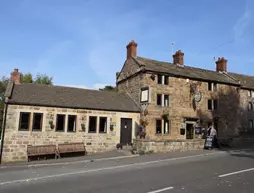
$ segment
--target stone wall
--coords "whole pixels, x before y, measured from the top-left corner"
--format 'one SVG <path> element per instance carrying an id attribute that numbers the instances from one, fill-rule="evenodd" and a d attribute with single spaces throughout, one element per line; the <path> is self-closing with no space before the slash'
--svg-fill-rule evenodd
<path id="1" fill-rule="evenodd" d="M 140 154 L 152 153 L 163 152 L 168 152 L 183 151 L 187 151 L 200 150 L 204 148 L 204 140 L 200 139 L 200 140 L 158 140 L 134 140 L 133 146 L 133 150 Z"/>
<path id="2" fill-rule="evenodd" d="M 132 118 L 132 138 L 135 139 L 135 132 L 136 128 L 139 123 L 139 113 L 110 112 L 108 111 L 82 110 L 78 110 L 61 108 L 38 107 L 34 106 L 9 105 L 7 112 L 7 120 L 6 125 L 2 159 L 3 162 L 20 161 L 25 161 L 27 158 L 27 145 L 33 145 L 54 144 L 70 142 L 84 142 L 88 153 L 108 151 L 116 148 L 116 144 L 120 142 L 120 130 L 121 118 Z M 31 116 L 34 113 L 43 113 L 43 118 L 42 131 L 32 131 L 31 126 L 28 131 L 18 131 L 19 123 L 19 116 L 20 112 L 31 112 Z M 76 132 L 68 132 L 66 127 L 64 132 L 56 132 L 55 128 L 51 129 L 49 122 L 51 119 L 56 125 L 56 114 L 75 115 L 77 116 Z M 97 133 L 88 133 L 88 124 L 89 116 L 97 116 Z M 106 133 L 99 133 L 98 131 L 99 117 L 107 117 L 107 129 Z M 114 130 L 110 129 L 110 124 L 114 124 Z M 82 122 L 85 126 L 85 132 L 81 126 Z M 32 124 L 32 117 L 30 120 Z"/>
<path id="3" fill-rule="evenodd" d="M 187 122 L 188 118 L 199 119 L 203 121 L 198 126 L 207 128 L 209 124 L 215 121 L 214 118 L 217 118 L 219 136 L 223 137 L 228 136 L 237 136 L 243 124 L 248 124 L 248 121 L 242 116 L 244 118 L 235 119 L 246 111 L 245 104 L 242 104 L 242 100 L 247 96 L 247 92 L 243 92 L 243 91 L 234 86 L 217 83 L 217 91 L 208 91 L 208 82 L 202 81 L 190 80 L 186 78 L 174 77 L 169 77 L 168 81 L 168 85 L 160 84 L 157 83 L 158 74 L 155 74 L 155 79 L 151 79 L 151 73 L 143 73 L 117 84 L 120 91 L 127 91 L 139 104 L 140 100 L 140 88 L 148 86 L 149 88 L 149 95 L 151 99 L 149 102 L 147 119 L 150 121 L 146 129 L 148 139 L 186 139 L 186 135 L 180 135 L 180 128 L 186 129 L 186 123 L 196 124 L 196 121 Z M 168 134 L 156 134 L 156 119 L 162 119 L 161 115 L 165 112 L 169 112 L 169 122 L 170 126 Z M 169 106 L 165 107 L 157 106 L 157 94 L 169 95 Z M 217 99 L 218 101 L 217 110 L 208 110 L 208 99 Z M 193 103 L 194 96 L 197 89 L 201 94 L 201 101 Z M 163 126 L 163 119 L 162 124 Z"/>

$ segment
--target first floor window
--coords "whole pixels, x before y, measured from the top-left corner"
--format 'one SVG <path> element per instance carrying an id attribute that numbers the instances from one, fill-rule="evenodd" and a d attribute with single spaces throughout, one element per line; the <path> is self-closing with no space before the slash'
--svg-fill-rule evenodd
<path id="1" fill-rule="evenodd" d="M 161 134 L 162 132 L 162 120 L 156 120 L 156 134 Z"/>
<path id="2" fill-rule="evenodd" d="M 250 102 L 249 101 L 248 107 L 249 111 L 253 110 L 253 104 Z"/>
<path id="3" fill-rule="evenodd" d="M 169 76 L 164 76 L 164 84 L 167 85 L 168 85 L 169 81 Z"/>
<path id="4" fill-rule="evenodd" d="M 56 131 L 64 131 L 65 125 L 65 115 L 57 114 L 56 121 Z"/>
<path id="5" fill-rule="evenodd" d="M 30 117 L 30 113 L 26 112 L 20 112 L 20 117 L 19 126 L 19 130 L 28 131 L 29 129 Z"/>
<path id="6" fill-rule="evenodd" d="M 96 133 L 96 132 L 97 128 L 96 130 L 97 124 L 97 117 L 91 116 L 89 118 L 89 125 L 88 132 L 91 133 Z"/>
<path id="7" fill-rule="evenodd" d="M 169 95 L 164 95 L 164 106 L 169 106 Z"/>
<path id="8" fill-rule="evenodd" d="M 146 88 L 142 88 L 141 91 L 141 100 L 139 101 L 144 102 L 148 102 L 149 98 L 149 91 L 147 86 Z"/>
<path id="9" fill-rule="evenodd" d="M 165 135 L 169 134 L 169 120 L 168 119 L 164 119 L 164 134 L 167 134 Z"/>
<path id="10" fill-rule="evenodd" d="M 208 100 L 208 110 L 216 110 L 217 108 L 217 100 Z"/>
<path id="11" fill-rule="evenodd" d="M 99 124 L 99 132 L 102 133 L 106 133 L 107 131 L 107 117 L 100 117 Z"/>
<path id="12" fill-rule="evenodd" d="M 157 105 L 160 106 L 162 105 L 162 95 L 161 94 L 157 94 Z"/>
<path id="13" fill-rule="evenodd" d="M 34 113 L 33 118 L 33 125 L 32 130 L 35 131 L 41 131 L 42 130 L 42 126 L 43 114 L 41 113 Z"/>
<path id="14" fill-rule="evenodd" d="M 76 130 L 76 115 L 68 115 L 68 122 L 67 131 L 70 132 L 75 132 Z"/>
<path id="15" fill-rule="evenodd" d="M 249 128 L 252 129 L 254 128 L 254 123 L 253 125 L 254 121 L 253 120 L 249 120 Z"/>

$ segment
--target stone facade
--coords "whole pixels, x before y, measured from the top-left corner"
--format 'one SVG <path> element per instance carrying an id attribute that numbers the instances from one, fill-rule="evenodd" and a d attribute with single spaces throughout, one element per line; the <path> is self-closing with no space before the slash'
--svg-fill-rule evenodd
<path id="1" fill-rule="evenodd" d="M 239 91 L 237 87 L 223 84 L 217 84 L 217 88 L 216 91 L 208 91 L 208 82 L 205 82 L 173 77 L 169 77 L 167 85 L 157 83 L 158 75 L 156 74 L 154 79 L 151 78 L 152 73 L 142 73 L 132 78 L 127 79 L 118 83 L 118 90 L 127 91 L 136 101 L 138 103 L 143 104 L 140 102 L 141 88 L 144 87 L 149 87 L 149 97 L 150 95 L 147 118 L 148 116 L 149 123 L 146 129 L 148 139 L 186 139 L 186 131 L 184 135 L 179 134 L 181 128 L 186 128 L 186 124 L 196 124 L 196 120 L 201 119 L 201 123 L 200 126 L 207 128 L 208 124 L 214 121 L 214 117 L 218 117 L 218 132 L 221 137 L 225 137 L 226 135 L 233 136 L 238 135 L 238 130 L 240 126 L 240 121 L 234 117 L 240 116 L 239 112 L 245 110 L 246 102 L 242 104 L 240 98 L 247 97 L 247 93 L 243 91 Z M 167 135 L 161 134 L 156 134 L 156 119 L 162 119 L 162 114 L 168 111 L 169 117 L 169 132 Z M 169 95 L 169 106 L 157 106 L 157 94 Z M 208 99 L 218 99 L 217 110 L 208 110 Z M 201 101 L 193 103 L 194 99 L 194 90 L 198 90 L 201 94 Z M 191 121 L 187 120 L 190 118 Z"/>
<path id="2" fill-rule="evenodd" d="M 2 162 L 23 161 L 27 160 L 27 145 L 39 145 L 54 144 L 70 142 L 84 142 L 87 152 L 90 153 L 109 151 L 116 148 L 116 144 L 120 142 L 121 118 L 132 118 L 132 138 L 134 140 L 136 128 L 139 123 L 139 113 L 132 113 L 91 110 L 82 109 L 82 110 L 62 108 L 40 107 L 34 106 L 8 105 L 5 133 L 2 158 Z M 20 112 L 31 112 L 30 126 L 28 131 L 19 131 Z M 66 115 L 65 128 L 64 132 L 56 132 L 54 128 L 51 127 L 49 123 L 52 119 L 54 126 L 56 123 L 56 114 L 62 114 Z M 31 127 L 33 118 L 33 113 L 43 113 L 42 130 L 40 131 L 32 131 Z M 67 120 L 67 115 L 77 115 L 76 124 L 76 132 L 67 132 L 66 124 Z M 97 129 L 96 133 L 88 133 L 88 122 L 89 116 L 97 116 Z M 106 133 L 99 133 L 98 129 L 99 121 L 99 117 L 107 117 L 107 126 Z M 109 125 L 114 125 L 112 130 Z M 81 124 L 85 125 L 82 130 Z"/>

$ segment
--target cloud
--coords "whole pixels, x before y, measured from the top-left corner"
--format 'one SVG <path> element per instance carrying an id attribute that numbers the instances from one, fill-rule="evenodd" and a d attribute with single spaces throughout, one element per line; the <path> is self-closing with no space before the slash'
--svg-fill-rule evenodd
<path id="1" fill-rule="evenodd" d="M 243 13 L 238 19 L 233 27 L 234 33 L 234 38 L 235 42 L 240 41 L 240 39 L 243 44 L 245 42 L 241 39 L 245 33 L 245 32 L 249 25 L 250 26 L 252 19 L 253 21 L 252 12 L 248 5 L 249 5 L 248 1 L 246 1 L 245 4 L 245 8 Z"/>

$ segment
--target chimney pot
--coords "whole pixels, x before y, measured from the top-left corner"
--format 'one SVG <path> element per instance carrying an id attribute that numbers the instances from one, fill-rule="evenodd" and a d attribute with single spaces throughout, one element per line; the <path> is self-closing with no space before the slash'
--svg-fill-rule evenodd
<path id="1" fill-rule="evenodd" d="M 223 56 L 222 58 L 218 57 L 218 60 L 216 62 L 216 71 L 218 72 L 222 71 L 223 72 L 227 72 L 227 61 Z"/>
<path id="2" fill-rule="evenodd" d="M 173 56 L 173 63 L 175 64 L 184 65 L 184 53 L 180 50 L 176 51 L 176 52 Z"/>
<path id="3" fill-rule="evenodd" d="M 13 80 L 15 84 L 20 84 L 20 81 L 21 77 L 20 73 L 19 73 L 17 68 L 15 68 L 13 72 L 11 74 L 10 80 L 11 78 L 12 82 Z"/>
<path id="4" fill-rule="evenodd" d="M 137 55 L 137 42 L 136 44 L 134 40 L 130 40 L 132 41 L 126 46 L 127 50 L 127 60 L 131 58 L 132 57 L 136 57 Z"/>

